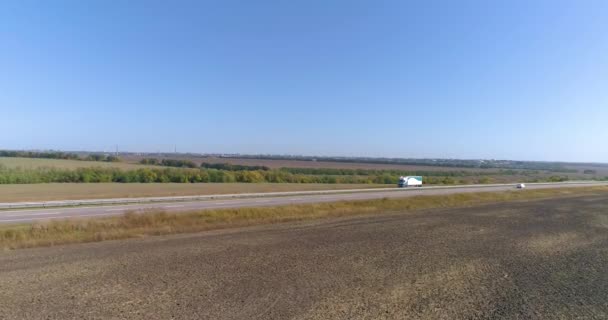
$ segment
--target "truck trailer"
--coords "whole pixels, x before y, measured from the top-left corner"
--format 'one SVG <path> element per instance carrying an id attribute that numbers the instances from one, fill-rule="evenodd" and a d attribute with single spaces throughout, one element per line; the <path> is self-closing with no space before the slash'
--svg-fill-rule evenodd
<path id="1" fill-rule="evenodd" d="M 422 176 L 403 176 L 399 178 L 398 188 L 399 187 L 411 187 L 413 186 L 418 187 L 422 187 Z"/>

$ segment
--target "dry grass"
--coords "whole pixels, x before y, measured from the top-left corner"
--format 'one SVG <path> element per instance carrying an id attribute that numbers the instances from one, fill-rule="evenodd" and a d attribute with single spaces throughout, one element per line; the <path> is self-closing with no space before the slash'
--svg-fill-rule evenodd
<path id="1" fill-rule="evenodd" d="M 19 167 L 28 169 L 45 167 L 49 168 L 68 169 L 86 168 L 95 167 L 111 168 L 130 169 L 137 169 L 150 166 L 141 165 L 132 163 L 120 162 L 110 162 L 88 161 L 53 159 L 6 157 L 0 157 L 0 165 L 3 165 L 9 168 L 15 168 Z"/>
<path id="2" fill-rule="evenodd" d="M 350 189 L 385 187 L 388 185 L 360 184 L 320 184 L 258 183 L 202 183 L 198 184 L 184 183 L 165 183 L 161 184 L 155 183 L 146 184 L 134 183 L 52 183 L 44 184 L 0 185 L 0 202 L 46 201 L 57 200 L 71 200 L 117 198 L 153 197 L 162 196 L 182 196 L 216 194 L 250 193 L 273 192 L 303 191 Z"/>
<path id="3" fill-rule="evenodd" d="M 536 253 L 545 255 L 550 254 L 557 254 L 578 249 L 589 245 L 594 242 L 590 239 L 586 238 L 574 232 L 562 232 L 564 233 L 550 234 L 543 234 L 527 240 L 526 243 L 529 249 Z"/>
<path id="4" fill-rule="evenodd" d="M 48 223 L 25 225 L 9 225 L 0 227 L 0 248 L 11 249 L 72 243 L 90 242 L 158 235 L 194 232 L 207 230 L 260 224 L 343 216 L 392 212 L 406 212 L 414 210 L 437 208 L 462 207 L 499 202 L 592 195 L 607 195 L 608 187 L 591 187 L 588 188 L 552 189 L 530 190 L 523 192 L 514 191 L 490 193 L 469 193 L 435 196 L 421 196 L 398 199 L 383 199 L 360 201 L 352 201 L 272 207 L 204 210 L 177 214 L 158 211 L 139 214 L 131 212 L 122 216 L 82 220 L 53 221 Z"/>

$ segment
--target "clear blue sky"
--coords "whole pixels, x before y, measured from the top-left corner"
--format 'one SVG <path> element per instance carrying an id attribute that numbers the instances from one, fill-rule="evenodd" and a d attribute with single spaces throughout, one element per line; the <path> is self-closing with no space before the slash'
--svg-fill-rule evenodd
<path id="1" fill-rule="evenodd" d="M 172 151 L 175 143 L 179 151 L 199 152 L 462 158 L 485 158 L 608 162 L 608 0 L 557 1 L 325 1 L 31 1 L 0 1 L 0 149 L 112 150 L 115 146 L 128 151 Z"/>

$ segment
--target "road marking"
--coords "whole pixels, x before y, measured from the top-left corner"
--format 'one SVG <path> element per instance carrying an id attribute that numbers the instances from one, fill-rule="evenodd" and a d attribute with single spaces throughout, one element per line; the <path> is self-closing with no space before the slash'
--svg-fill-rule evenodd
<path id="1" fill-rule="evenodd" d="M 98 216 L 107 216 L 109 215 L 104 213 L 100 213 L 98 214 L 92 214 L 76 216 L 66 217 L 67 218 L 72 218 L 70 219 L 77 218 L 82 218 Z M 61 218 L 59 217 L 50 217 L 53 218 Z"/>
<path id="2" fill-rule="evenodd" d="M 3 219 L 1 220 L 0 221 L 1 222 L 21 222 L 32 221 L 34 220 L 28 219 L 13 219 L 7 220 Z M 39 219 L 37 220 L 41 220 L 43 219 Z"/>
<path id="3" fill-rule="evenodd" d="M 292 198 L 287 200 L 294 201 L 299 201 L 304 199 L 301 198 Z"/>
<path id="4" fill-rule="evenodd" d="M 171 205 L 167 206 L 162 207 L 164 208 L 177 208 L 184 207 L 184 205 Z"/>
<path id="5" fill-rule="evenodd" d="M 101 213 L 99 214 L 94 214 L 75 216 L 67 216 L 51 217 L 37 218 L 9 219 L 4 219 L 0 218 L 0 222 L 26 222 L 43 220 L 60 219 L 71 219 L 84 218 L 98 216 L 109 216 L 109 215 L 105 213 Z"/>
<path id="6" fill-rule="evenodd" d="M 272 200 L 256 200 L 253 202 L 258 203 L 270 202 Z"/>
<path id="7" fill-rule="evenodd" d="M 218 202 L 213 205 L 224 205 L 228 203 L 225 202 Z"/>
<path id="8" fill-rule="evenodd" d="M 121 209 L 110 209 L 104 210 L 107 212 L 118 211 L 122 211 L 126 210 L 123 208 L 119 208 Z"/>
<path id="9" fill-rule="evenodd" d="M 43 213 L 47 213 L 48 214 L 60 212 L 61 211 L 53 211 L 51 212 L 43 210 L 39 210 L 35 211 L 8 211 L 4 212 L 0 211 L 0 217 L 5 216 L 10 216 L 27 215 Z"/>
<path id="10" fill-rule="evenodd" d="M 15 210 L 0 210 L 0 214 L 5 213 L 10 213 L 27 212 L 36 212 L 44 210 L 52 210 L 63 209 L 61 210 L 70 209 L 74 209 L 72 208 L 42 208 L 43 207 L 39 208 L 27 210 L 23 210 L 21 209 Z"/>

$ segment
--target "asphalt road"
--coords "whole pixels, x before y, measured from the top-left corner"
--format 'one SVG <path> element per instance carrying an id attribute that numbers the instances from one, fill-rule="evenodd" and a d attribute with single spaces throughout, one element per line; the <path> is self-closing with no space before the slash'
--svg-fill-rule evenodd
<path id="1" fill-rule="evenodd" d="M 232 200 L 228 199 L 181 202 L 157 203 L 147 203 L 124 205 L 116 205 L 81 207 L 68 207 L 7 210 L 0 210 L 0 224 L 7 223 L 21 223 L 59 219 L 97 217 L 105 216 L 120 215 L 128 211 L 142 211 L 156 209 L 160 209 L 173 212 L 211 209 L 226 208 L 273 206 L 295 204 L 330 202 L 348 200 L 359 200 L 413 196 L 420 195 L 437 195 L 459 193 L 515 190 L 515 185 L 501 185 L 499 186 L 467 186 L 443 188 L 439 187 L 419 188 L 404 188 L 393 191 L 363 192 L 354 192 L 347 190 L 343 193 L 309 195 L 245 198 Z M 582 182 L 579 183 L 531 184 L 525 189 L 534 189 L 576 187 L 595 185 L 606 185 L 606 183 L 596 183 Z"/>
<path id="2" fill-rule="evenodd" d="M 593 196 L 500 204 L 458 209 L 445 209 L 281 224 L 192 234 L 0 252 L 0 319 L 608 319 L 608 197 L 601 193 Z"/>

